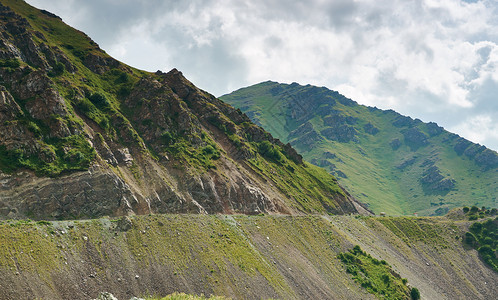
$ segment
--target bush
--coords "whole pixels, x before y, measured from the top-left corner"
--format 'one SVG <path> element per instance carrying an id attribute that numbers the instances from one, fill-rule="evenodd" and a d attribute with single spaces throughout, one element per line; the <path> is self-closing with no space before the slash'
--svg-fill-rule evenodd
<path id="1" fill-rule="evenodd" d="M 264 141 L 260 143 L 259 142 L 258 149 L 259 153 L 263 156 L 267 158 L 271 159 L 277 162 L 283 161 L 282 160 L 282 155 L 278 148 L 268 141 Z"/>
<path id="2" fill-rule="evenodd" d="M 463 207 L 463 211 L 466 215 L 469 211 L 471 209 L 468 207 Z"/>
<path id="3" fill-rule="evenodd" d="M 411 297 L 412 300 L 416 300 L 420 299 L 420 293 L 418 289 L 416 288 L 412 288 L 410 293 Z"/>
<path id="4" fill-rule="evenodd" d="M 477 241 L 475 237 L 471 232 L 467 232 L 466 234 L 465 232 L 465 243 L 467 243 L 467 244 L 472 246 L 476 244 Z"/>
<path id="5" fill-rule="evenodd" d="M 482 256 L 489 256 L 494 255 L 494 252 L 490 245 L 484 245 L 480 247 L 478 251 Z"/>
<path id="6" fill-rule="evenodd" d="M 473 214 L 477 213 L 479 210 L 479 208 L 478 207 L 474 205 L 474 207 L 473 205 L 470 209 L 470 213 Z"/>
<path id="7" fill-rule="evenodd" d="M 465 243 L 471 245 L 474 249 L 478 250 L 479 255 L 484 262 L 491 267 L 494 271 L 498 272 L 498 258 L 495 254 L 497 250 L 498 223 L 495 217 L 495 220 L 490 219 L 484 222 L 476 222 L 471 225 L 468 232 L 465 235 Z"/>
<path id="8" fill-rule="evenodd" d="M 87 98 L 96 106 L 101 109 L 104 109 L 110 107 L 111 105 L 110 101 L 106 98 L 106 96 L 100 93 L 94 93 Z"/>

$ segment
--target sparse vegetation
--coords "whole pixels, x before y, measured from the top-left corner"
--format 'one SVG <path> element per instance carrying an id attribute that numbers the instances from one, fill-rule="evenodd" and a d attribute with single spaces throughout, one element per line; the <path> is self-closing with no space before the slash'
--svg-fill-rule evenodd
<path id="1" fill-rule="evenodd" d="M 46 142 L 40 142 L 40 150 L 38 155 L 28 155 L 22 150 L 7 150 L 4 146 L 0 145 L 0 169 L 5 172 L 10 173 L 20 168 L 26 168 L 34 171 L 39 175 L 52 176 L 56 176 L 65 171 L 74 170 L 82 170 L 87 169 L 90 163 L 94 158 L 96 154 L 94 150 L 82 135 L 75 135 L 66 138 L 58 139 L 51 139 Z"/>
<path id="2" fill-rule="evenodd" d="M 480 210 L 480 208 L 476 206 L 472 206 L 471 208 L 467 207 L 463 207 L 462 211 L 468 218 L 471 221 L 484 218 L 490 216 L 496 216 L 498 210 L 495 208 L 487 208 L 483 206 Z"/>
<path id="3" fill-rule="evenodd" d="M 464 239 L 465 243 L 469 245 L 478 251 L 480 256 L 486 264 L 487 263 L 494 271 L 498 272 L 498 259 L 496 255 L 498 246 L 498 216 L 494 219 L 489 219 L 484 222 L 476 222 L 471 225 L 468 232 L 465 233 Z"/>
<path id="4" fill-rule="evenodd" d="M 351 274 L 354 280 L 356 281 L 369 292 L 381 298 L 388 299 L 409 299 L 410 289 L 406 286 L 407 281 L 402 279 L 399 274 L 395 273 L 385 261 L 380 261 L 363 251 L 357 244 L 348 252 L 341 253 L 337 256 L 346 266 L 346 272 Z"/>

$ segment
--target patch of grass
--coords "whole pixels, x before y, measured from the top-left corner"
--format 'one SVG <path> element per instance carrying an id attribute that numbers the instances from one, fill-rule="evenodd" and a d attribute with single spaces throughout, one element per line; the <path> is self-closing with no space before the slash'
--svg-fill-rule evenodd
<path id="1" fill-rule="evenodd" d="M 56 176 L 64 172 L 74 170 L 84 170 L 88 168 L 91 161 L 95 158 L 96 154 L 94 149 L 82 135 L 74 135 L 61 139 L 52 139 L 45 142 L 38 142 L 41 149 L 37 155 L 27 155 L 21 150 L 7 150 L 4 146 L 0 146 L 0 169 L 5 172 L 11 173 L 21 168 L 26 168 L 35 171 L 36 175 L 52 176 Z"/>
<path id="2" fill-rule="evenodd" d="M 165 151 L 171 154 L 178 160 L 186 162 L 188 165 L 198 169 L 204 170 L 215 169 L 216 167 L 215 161 L 219 159 L 221 155 L 216 145 L 213 141 L 209 139 L 205 146 L 201 147 L 194 147 L 191 142 L 182 137 L 174 139 L 170 136 L 169 132 L 165 134 L 165 139 L 167 139 L 169 144 L 165 149 Z"/>
<path id="3" fill-rule="evenodd" d="M 340 203 L 345 196 L 334 177 L 322 169 L 307 163 L 300 165 L 295 164 L 293 161 L 282 155 L 279 162 L 267 159 L 259 155 L 254 158 L 249 160 L 249 166 L 256 172 L 276 186 L 283 194 L 294 201 L 293 205 L 297 209 L 309 213 L 342 213 Z"/>
<path id="4" fill-rule="evenodd" d="M 402 279 L 385 261 L 380 261 L 363 251 L 357 244 L 348 252 L 340 253 L 337 257 L 346 265 L 346 271 L 352 275 L 353 279 L 369 292 L 380 298 L 387 299 L 410 299 L 410 288 L 406 285 L 407 281 L 406 279 Z"/>
<path id="5" fill-rule="evenodd" d="M 385 226 L 397 236 L 403 240 L 408 246 L 416 242 L 423 242 L 427 244 L 440 245 L 446 245 L 447 243 L 442 232 L 449 230 L 428 218 L 402 217 L 381 217 L 375 219 Z"/>

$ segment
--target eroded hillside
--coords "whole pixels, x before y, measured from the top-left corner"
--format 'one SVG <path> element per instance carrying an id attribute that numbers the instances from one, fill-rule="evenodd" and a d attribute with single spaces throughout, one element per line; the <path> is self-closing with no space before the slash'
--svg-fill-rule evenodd
<path id="1" fill-rule="evenodd" d="M 470 223 L 466 221 L 454 221 L 443 218 L 385 218 L 338 216 L 321 217 L 317 216 L 253 216 L 154 215 L 132 217 L 128 219 L 101 219 L 82 221 L 9 221 L 0 225 L 0 286 L 0 298 L 86 299 L 94 298 L 102 291 L 110 292 L 120 299 L 149 295 L 164 296 L 178 291 L 192 294 L 221 295 L 238 299 L 373 299 L 373 295 L 354 281 L 337 255 L 359 245 L 366 253 L 379 260 L 385 260 L 399 276 L 407 279 L 409 285 L 418 288 L 423 299 L 490 299 L 498 293 L 498 275 L 478 258 L 477 251 L 466 246 L 461 240 Z"/>

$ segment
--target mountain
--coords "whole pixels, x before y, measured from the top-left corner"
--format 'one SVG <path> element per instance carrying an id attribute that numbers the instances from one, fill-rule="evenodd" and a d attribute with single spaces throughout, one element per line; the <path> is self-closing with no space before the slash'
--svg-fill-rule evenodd
<path id="1" fill-rule="evenodd" d="M 355 198 L 367 204 L 375 213 L 384 212 L 395 215 L 409 215 L 415 213 L 423 215 L 441 215 L 458 206 L 498 207 L 498 154 L 494 151 L 469 141 L 445 130 L 435 123 L 427 123 L 401 115 L 391 110 L 384 110 L 360 105 L 335 91 L 309 85 L 281 84 L 269 81 L 238 90 L 219 98 L 242 110 L 256 123 L 284 142 L 288 142 L 309 161 L 326 169 L 337 177 L 340 184 L 347 188 Z"/>
<path id="2" fill-rule="evenodd" d="M 284 144 L 250 121 L 247 116 L 204 91 L 197 88 L 178 71 L 149 73 L 128 66 L 112 58 L 85 34 L 64 24 L 60 18 L 46 11 L 40 11 L 19 0 L 0 0 L 0 143 L 0 218 L 68 219 L 131 214 L 168 213 L 282 213 L 287 214 L 320 213 L 344 214 L 364 211 L 337 183 L 326 171 L 302 161 L 302 157 L 289 145 Z"/>

